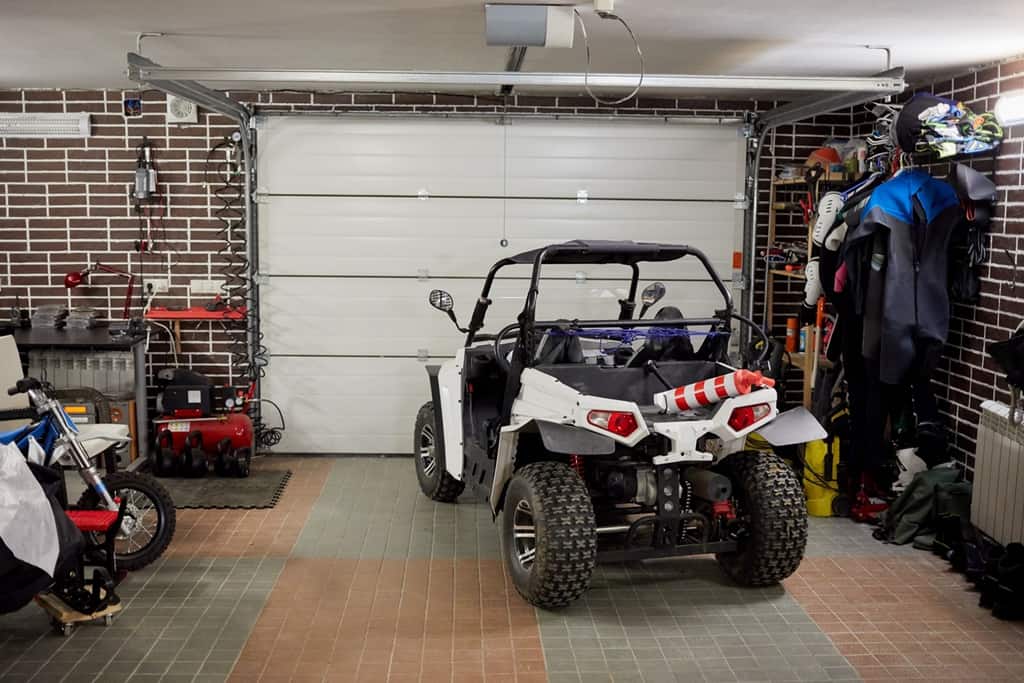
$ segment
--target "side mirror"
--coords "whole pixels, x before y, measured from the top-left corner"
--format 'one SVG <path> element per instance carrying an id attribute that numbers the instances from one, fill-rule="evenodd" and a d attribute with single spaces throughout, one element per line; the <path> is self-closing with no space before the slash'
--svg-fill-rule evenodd
<path id="1" fill-rule="evenodd" d="M 664 297 L 666 293 L 666 287 L 662 282 L 658 281 L 650 284 L 641 292 L 641 302 L 642 306 L 639 314 L 638 319 L 643 318 L 644 315 L 650 308 Z"/>
<path id="2" fill-rule="evenodd" d="M 454 301 L 452 295 L 443 290 L 435 289 L 430 292 L 428 300 L 431 306 L 440 311 L 445 312 L 457 329 L 461 332 L 468 332 L 468 329 L 460 326 L 453 310 L 454 306 Z"/>
<path id="3" fill-rule="evenodd" d="M 429 293 L 429 302 L 432 307 L 443 312 L 449 313 L 453 311 L 454 303 L 453 296 L 444 290 L 434 289 Z"/>

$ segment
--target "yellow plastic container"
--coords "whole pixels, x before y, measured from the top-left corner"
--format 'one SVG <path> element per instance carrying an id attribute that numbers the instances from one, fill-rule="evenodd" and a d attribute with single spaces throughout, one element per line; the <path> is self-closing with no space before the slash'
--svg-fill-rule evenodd
<path id="1" fill-rule="evenodd" d="M 805 467 L 803 484 L 807 502 L 808 513 L 813 516 L 822 517 L 831 517 L 833 513 L 833 501 L 837 495 L 837 473 L 840 455 L 839 448 L 839 439 L 831 439 L 832 455 L 831 472 L 826 472 L 826 461 L 828 454 L 829 443 L 822 440 L 807 443 L 804 450 Z"/>

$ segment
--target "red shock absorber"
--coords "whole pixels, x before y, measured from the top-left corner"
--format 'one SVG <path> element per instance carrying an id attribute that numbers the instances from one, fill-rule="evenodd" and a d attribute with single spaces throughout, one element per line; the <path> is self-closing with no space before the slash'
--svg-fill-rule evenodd
<path id="1" fill-rule="evenodd" d="M 577 454 L 570 454 L 570 466 L 574 469 L 581 479 L 585 479 L 584 474 L 584 468 L 583 461 L 582 457 Z"/>

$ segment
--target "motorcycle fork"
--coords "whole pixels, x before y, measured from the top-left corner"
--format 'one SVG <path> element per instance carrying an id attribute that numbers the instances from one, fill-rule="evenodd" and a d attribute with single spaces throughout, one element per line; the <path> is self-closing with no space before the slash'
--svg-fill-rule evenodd
<path id="1" fill-rule="evenodd" d="M 84 482 L 98 494 L 104 507 L 109 510 L 114 511 L 118 510 L 118 506 L 106 487 L 99 473 L 84 447 L 77 437 L 77 433 L 67 423 L 68 418 L 59 403 L 37 390 L 29 390 L 30 397 L 41 413 L 47 413 L 54 422 L 58 432 L 66 444 L 73 460 Z"/>

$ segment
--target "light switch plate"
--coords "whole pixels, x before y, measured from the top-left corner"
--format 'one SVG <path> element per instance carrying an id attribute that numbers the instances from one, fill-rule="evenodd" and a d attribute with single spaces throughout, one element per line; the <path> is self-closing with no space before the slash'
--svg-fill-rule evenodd
<path id="1" fill-rule="evenodd" d="M 222 292 L 222 288 L 223 282 L 218 280 L 194 279 L 190 281 L 190 289 L 193 294 L 218 294 Z"/>

